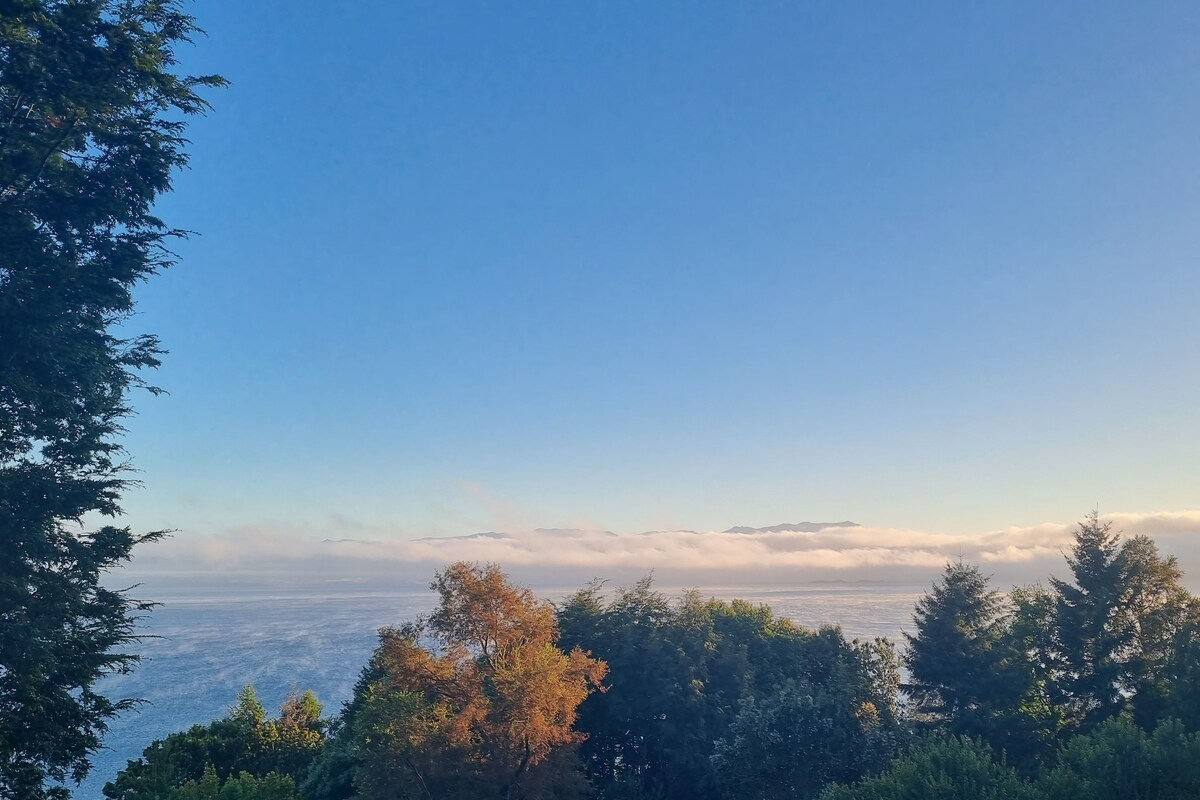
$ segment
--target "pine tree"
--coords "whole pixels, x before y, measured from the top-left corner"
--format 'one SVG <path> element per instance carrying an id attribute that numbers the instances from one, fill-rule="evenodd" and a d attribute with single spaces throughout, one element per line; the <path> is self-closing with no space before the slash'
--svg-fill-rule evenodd
<path id="1" fill-rule="evenodd" d="M 946 565 L 941 579 L 917 604 L 914 614 L 915 634 L 904 634 L 907 645 L 904 661 L 912 680 L 905 686 L 920 712 L 953 728 L 972 729 L 974 720 L 993 695 L 990 690 L 996 682 L 998 665 L 1004 658 L 1004 604 L 999 594 L 990 589 L 988 579 L 977 566 L 960 561 Z"/>
<path id="2" fill-rule="evenodd" d="M 1039 757 L 1050 747 L 1058 725 L 1056 712 L 1049 703 L 1035 662 L 1030 659 L 1020 629 L 1021 613 L 1013 615 L 1001 595 L 990 589 L 988 580 L 977 567 L 961 561 L 947 565 L 941 580 L 917 604 L 914 619 L 916 634 L 904 634 L 908 645 L 904 662 L 912 677 L 905 688 L 914 701 L 917 711 L 934 727 L 956 735 L 982 738 L 1022 770 L 1034 771 Z"/>
<path id="3" fill-rule="evenodd" d="M 1071 726 L 1087 729 L 1132 707 L 1145 725 L 1151 725 L 1165 712 L 1163 697 L 1167 690 L 1167 670 L 1189 620 L 1191 599 L 1182 586 L 1182 574 L 1174 557 L 1162 558 L 1152 540 L 1139 535 L 1124 542 L 1095 511 L 1080 523 L 1068 563 L 1074 581 L 1051 580 L 1056 599 L 1052 660 Z"/>
<path id="4" fill-rule="evenodd" d="M 1126 685 L 1124 663 L 1133 648 L 1133 630 L 1121 624 L 1120 613 L 1124 589 L 1120 537 L 1111 531 L 1111 523 L 1101 522 L 1097 512 L 1092 512 L 1079 526 L 1071 553 L 1067 558 L 1074 582 L 1051 578 L 1051 584 L 1056 596 L 1056 623 L 1058 667 L 1064 675 L 1060 683 L 1066 696 L 1070 721 L 1077 725 L 1093 725 L 1120 711 L 1124 706 Z"/>

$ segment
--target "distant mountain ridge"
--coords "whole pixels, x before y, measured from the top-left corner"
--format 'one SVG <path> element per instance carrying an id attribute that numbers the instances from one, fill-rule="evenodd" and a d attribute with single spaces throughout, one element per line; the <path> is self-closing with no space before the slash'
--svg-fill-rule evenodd
<path id="1" fill-rule="evenodd" d="M 507 533 L 492 531 L 487 531 L 463 535 L 459 535 L 446 537 L 425 537 L 414 540 L 420 542 L 431 541 L 454 540 L 504 539 L 511 537 Z"/>
<path id="2" fill-rule="evenodd" d="M 725 533 L 752 534 L 763 533 L 796 532 L 815 533 L 828 528 L 845 528 L 862 527 L 858 524 L 847 520 L 840 522 L 809 522 L 787 523 L 766 527 L 759 528 L 736 526 L 725 531 Z"/>
<path id="3" fill-rule="evenodd" d="M 592 536 L 615 537 L 619 535 L 611 531 L 582 529 L 544 528 L 538 528 L 531 531 L 536 535 L 550 535 L 565 538 L 583 538 Z M 419 542 L 434 541 L 457 541 L 487 539 L 503 540 L 513 538 L 512 534 L 501 532 L 489 531 L 462 535 L 435 537 L 425 537 L 414 540 Z"/>
<path id="4" fill-rule="evenodd" d="M 829 528 L 847 528 L 862 527 L 857 523 L 848 520 L 840 522 L 808 522 L 784 523 L 772 526 L 758 528 L 743 526 L 736 526 L 722 532 L 736 534 L 757 534 L 790 532 L 809 533 L 816 533 Z M 605 530 L 550 528 L 537 528 L 531 532 L 537 535 L 575 539 L 596 536 L 618 538 L 619 534 Z M 460 535 L 436 537 L 426 537 L 415 540 L 420 542 L 441 541 L 462 541 L 486 539 L 499 540 L 512 539 L 513 535 L 508 533 L 491 531 Z M 672 531 L 647 531 L 634 535 L 641 536 L 652 536 L 673 533 L 688 533 L 702 535 L 702 531 L 682 530 Z"/>
<path id="5" fill-rule="evenodd" d="M 847 520 L 843 522 L 787 522 L 762 528 L 751 528 L 741 525 L 718 532 L 724 534 L 815 534 L 828 528 L 863 528 L 856 522 L 851 522 Z M 555 537 L 559 539 L 589 539 L 595 535 L 615 540 L 621 534 L 615 534 L 610 530 L 591 530 L 584 528 L 535 528 L 532 532 L 535 536 Z M 456 536 L 426 536 L 411 541 L 426 542 L 461 542 L 487 540 L 501 541 L 515 539 L 514 535 L 495 530 L 486 530 L 476 534 L 463 534 Z M 690 534 L 702 537 L 707 531 L 681 530 L 648 530 L 633 536 L 659 536 L 667 534 Z M 353 543 L 360 545 L 374 545 L 377 540 L 353 539 L 322 539 L 322 545 L 346 545 Z"/>

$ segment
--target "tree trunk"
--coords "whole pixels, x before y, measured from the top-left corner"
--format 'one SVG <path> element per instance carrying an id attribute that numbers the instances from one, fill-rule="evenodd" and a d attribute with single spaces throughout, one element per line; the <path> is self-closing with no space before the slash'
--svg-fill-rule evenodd
<path id="1" fill-rule="evenodd" d="M 524 749 L 524 753 L 520 762 L 509 781 L 501 790 L 501 800 L 513 800 L 513 791 L 517 782 L 528 766 L 532 753 L 527 737 L 523 741 Z"/>

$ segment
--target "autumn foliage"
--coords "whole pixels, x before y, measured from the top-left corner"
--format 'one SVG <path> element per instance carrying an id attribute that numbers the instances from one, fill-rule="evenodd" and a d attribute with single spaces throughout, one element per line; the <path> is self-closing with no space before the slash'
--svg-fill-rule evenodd
<path id="1" fill-rule="evenodd" d="M 580 703 L 600 685 L 608 666 L 577 648 L 568 653 L 557 648 L 558 631 L 552 606 L 536 598 L 528 589 L 513 587 L 496 565 L 480 566 L 459 562 L 438 574 L 431 587 L 441 596 L 437 611 L 425 621 L 381 631 L 379 646 L 370 665 L 361 708 L 353 723 L 362 765 L 355 779 L 362 797 L 462 798 L 490 796 L 531 798 L 582 794 L 586 784 L 576 766 L 573 747 L 585 738 L 573 728 Z"/>

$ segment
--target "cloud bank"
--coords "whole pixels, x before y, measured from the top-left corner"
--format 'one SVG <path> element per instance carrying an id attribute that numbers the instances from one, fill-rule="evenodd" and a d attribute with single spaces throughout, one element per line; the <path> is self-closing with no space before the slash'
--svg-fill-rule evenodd
<path id="1" fill-rule="evenodd" d="M 135 566 L 160 569 L 287 570 L 324 572 L 387 571 L 427 575 L 438 566 L 457 560 L 492 561 L 518 573 L 536 571 L 564 576 L 591 575 L 612 576 L 654 570 L 660 574 L 778 577 L 782 575 L 840 579 L 933 573 L 959 556 L 1003 575 L 1029 572 L 1032 577 L 1045 576 L 1048 563 L 1062 566 L 1062 554 L 1069 549 L 1077 523 L 1048 523 L 975 534 L 941 534 L 901 528 L 863 526 L 850 523 L 810 523 L 724 531 L 661 531 L 620 535 L 603 530 L 551 529 L 482 533 L 456 537 L 405 539 L 389 537 L 386 528 L 370 529 L 333 519 L 326 525 L 299 529 L 274 525 L 246 526 L 210 536 L 183 535 L 143 550 Z M 1185 570 L 1193 552 L 1200 552 L 1200 510 L 1141 514 L 1111 514 L 1101 517 L 1126 535 L 1146 534 L 1155 538 L 1166 552 L 1182 554 Z M 348 528 L 351 536 L 338 536 Z"/>

